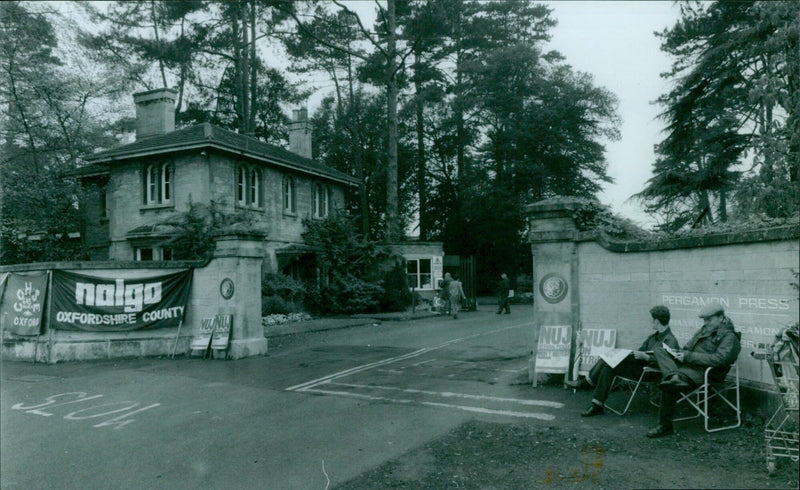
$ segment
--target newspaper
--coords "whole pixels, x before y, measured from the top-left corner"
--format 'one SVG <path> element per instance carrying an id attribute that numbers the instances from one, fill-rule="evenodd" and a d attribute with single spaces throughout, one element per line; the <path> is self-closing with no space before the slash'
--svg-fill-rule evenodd
<path id="1" fill-rule="evenodd" d="M 670 354 L 673 358 L 677 358 L 678 356 L 676 355 L 680 352 L 675 350 L 665 343 L 662 342 L 662 346 L 664 350 Z"/>
<path id="2" fill-rule="evenodd" d="M 625 349 L 611 348 L 603 351 L 600 356 L 611 368 L 615 368 L 624 359 L 634 351 L 629 349 Z"/>

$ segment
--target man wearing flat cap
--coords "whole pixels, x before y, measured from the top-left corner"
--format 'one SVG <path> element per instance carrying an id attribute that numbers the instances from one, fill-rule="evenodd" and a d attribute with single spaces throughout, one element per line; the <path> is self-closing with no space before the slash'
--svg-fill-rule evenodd
<path id="1" fill-rule="evenodd" d="M 659 425 L 647 433 L 648 437 L 662 437 L 673 433 L 672 421 L 676 403 L 681 391 L 686 391 L 702 384 L 706 368 L 710 367 L 714 368 L 709 374 L 710 381 L 723 381 L 731 367 L 737 359 L 741 349 L 740 340 L 740 333 L 734 331 L 732 322 L 725 316 L 723 306 L 716 304 L 704 307 L 698 316 L 703 319 L 703 326 L 682 349 L 672 354 L 667 352 L 663 347 L 657 346 L 653 349 L 657 364 L 664 377 L 660 385 L 662 390 L 661 405 L 659 412 Z"/>

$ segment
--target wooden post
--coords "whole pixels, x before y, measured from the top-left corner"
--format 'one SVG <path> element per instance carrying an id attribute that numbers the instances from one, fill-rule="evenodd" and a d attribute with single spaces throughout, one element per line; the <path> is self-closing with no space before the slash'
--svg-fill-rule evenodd
<path id="1" fill-rule="evenodd" d="M 173 359 L 176 352 L 177 346 L 178 341 L 183 321 L 183 318 L 181 317 L 174 344 L 170 358 Z"/>

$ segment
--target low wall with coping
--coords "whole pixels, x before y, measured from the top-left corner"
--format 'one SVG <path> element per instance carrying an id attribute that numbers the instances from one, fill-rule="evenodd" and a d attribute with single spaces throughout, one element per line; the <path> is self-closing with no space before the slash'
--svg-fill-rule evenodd
<path id="1" fill-rule="evenodd" d="M 182 327 L 152 329 L 123 332 L 90 332 L 49 329 L 46 318 L 42 334 L 38 337 L 22 337 L 3 332 L 1 358 L 53 363 L 57 362 L 134 357 L 162 356 L 188 353 L 191 340 L 201 323 L 201 319 L 221 314 L 232 314 L 233 318 L 229 348 L 226 354 L 233 359 L 264 354 L 268 348 L 261 322 L 261 270 L 264 251 L 262 242 L 258 237 L 240 236 L 218 237 L 214 256 L 209 262 L 183 261 L 155 262 L 125 262 L 119 261 L 42 263 L 0 267 L 0 272 L 26 272 L 56 269 L 89 274 L 96 276 L 124 279 L 138 278 L 148 275 L 161 275 L 193 268 L 193 279 Z M 225 299 L 219 287 L 224 279 L 230 279 L 234 285 L 231 297 Z"/>
<path id="2" fill-rule="evenodd" d="M 783 328 L 798 321 L 798 293 L 790 286 L 794 279 L 791 271 L 800 269 L 800 228 L 796 225 L 754 231 L 726 233 L 649 242 L 617 242 L 597 231 L 579 232 L 570 213 L 579 207 L 577 201 L 562 198 L 528 206 L 535 292 L 534 322 L 537 328 L 546 325 L 571 325 L 574 332 L 582 328 L 615 328 L 617 332 L 617 347 L 636 349 L 651 331 L 649 309 L 656 304 L 666 305 L 671 311 L 671 327 L 681 345 L 685 344 L 703 324 L 697 315 L 706 304 L 721 304 L 742 336 L 742 350 L 737 362 L 743 383 L 753 388 L 769 390 L 773 382 L 765 363 L 749 355 L 761 343 L 772 343 Z"/>

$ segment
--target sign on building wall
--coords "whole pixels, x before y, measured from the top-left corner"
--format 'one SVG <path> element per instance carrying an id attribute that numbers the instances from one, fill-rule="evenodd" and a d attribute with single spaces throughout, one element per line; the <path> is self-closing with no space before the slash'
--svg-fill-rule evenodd
<path id="1" fill-rule="evenodd" d="M 762 362 L 752 357 L 750 353 L 756 350 L 759 343 L 771 344 L 785 327 L 797 321 L 798 317 L 798 300 L 789 295 L 780 295 L 724 293 L 707 294 L 688 292 L 665 292 L 657 294 L 655 301 L 668 307 L 671 313 L 670 327 L 682 347 L 702 327 L 703 321 L 698 316 L 701 309 L 708 304 L 720 304 L 734 325 L 734 329 L 742 334 L 741 344 L 742 348 L 738 361 L 741 376 L 746 379 L 767 382 L 772 381 Z"/>
<path id="2" fill-rule="evenodd" d="M 19 335 L 36 335 L 41 332 L 48 278 L 47 272 L 28 275 L 9 273 L 4 281 L 5 289 L 0 283 L 0 315 L 2 319 L 4 330 Z"/>
<path id="3" fill-rule="evenodd" d="M 570 363 L 570 352 L 572 340 L 572 330 L 571 326 L 561 325 L 563 326 L 542 326 L 539 334 L 539 338 L 535 364 L 535 371 L 538 373 L 567 373 Z"/>
<path id="4" fill-rule="evenodd" d="M 54 270 L 52 287 L 53 305 L 50 315 L 50 326 L 55 329 L 93 331 L 124 331 L 171 327 L 177 327 L 183 317 L 191 286 L 192 271 L 188 270 L 172 274 L 123 279 L 101 277 Z"/>
<path id="5" fill-rule="evenodd" d="M 614 350 L 616 343 L 616 329 L 584 329 L 580 331 L 580 363 L 578 373 L 582 375 L 587 374 L 592 367 L 600 358 L 603 354 Z"/>
<path id="6" fill-rule="evenodd" d="M 433 278 L 432 283 L 434 289 L 438 288 L 439 281 L 443 279 L 443 261 L 441 256 L 433 256 L 432 260 L 432 276 Z"/>

